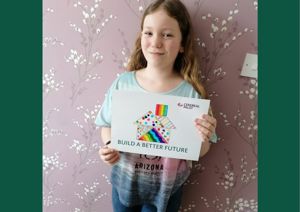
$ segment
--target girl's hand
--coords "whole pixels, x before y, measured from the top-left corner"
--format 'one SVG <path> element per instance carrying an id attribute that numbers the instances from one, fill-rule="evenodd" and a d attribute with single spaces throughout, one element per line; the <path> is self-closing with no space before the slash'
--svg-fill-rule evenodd
<path id="1" fill-rule="evenodd" d="M 115 164 L 120 158 L 119 152 L 117 150 L 110 148 L 106 145 L 104 147 L 100 148 L 99 153 L 100 157 L 104 163 L 111 165 Z"/>
<path id="2" fill-rule="evenodd" d="M 197 129 L 199 133 L 202 137 L 204 141 L 202 142 L 208 142 L 213 134 L 215 133 L 215 129 L 216 129 L 217 122 L 215 118 L 206 114 L 204 114 L 203 113 L 202 118 L 197 118 L 195 121 L 195 126 Z"/>

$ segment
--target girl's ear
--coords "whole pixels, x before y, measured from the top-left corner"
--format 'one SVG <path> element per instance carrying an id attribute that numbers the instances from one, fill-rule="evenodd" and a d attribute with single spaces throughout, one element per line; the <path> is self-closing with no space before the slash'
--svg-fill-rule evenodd
<path id="1" fill-rule="evenodd" d="M 181 45 L 179 52 L 182 53 L 184 52 L 184 49 Z"/>

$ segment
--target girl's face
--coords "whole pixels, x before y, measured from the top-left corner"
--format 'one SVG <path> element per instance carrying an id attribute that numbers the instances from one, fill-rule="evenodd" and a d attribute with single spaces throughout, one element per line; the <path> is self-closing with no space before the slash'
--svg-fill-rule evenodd
<path id="1" fill-rule="evenodd" d="M 141 45 L 143 54 L 147 61 L 147 66 L 151 66 L 163 68 L 172 68 L 176 58 L 179 52 L 183 52 L 183 48 L 181 46 L 181 41 L 182 37 L 178 23 L 175 19 L 169 16 L 163 9 L 160 9 L 146 16 L 144 20 L 142 33 L 141 38 Z"/>

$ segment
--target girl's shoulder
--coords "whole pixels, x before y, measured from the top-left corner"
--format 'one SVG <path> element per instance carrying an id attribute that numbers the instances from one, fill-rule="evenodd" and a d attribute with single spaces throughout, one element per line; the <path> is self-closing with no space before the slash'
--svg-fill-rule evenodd
<path id="1" fill-rule="evenodd" d="M 135 76 L 135 71 L 126 71 L 118 75 L 116 79 L 114 80 L 113 85 L 112 84 L 113 89 L 117 89 L 117 90 L 134 86 L 136 85 Z"/>
<path id="2" fill-rule="evenodd" d="M 122 81 L 130 79 L 133 77 L 134 71 L 126 71 L 118 75 L 117 80 Z"/>

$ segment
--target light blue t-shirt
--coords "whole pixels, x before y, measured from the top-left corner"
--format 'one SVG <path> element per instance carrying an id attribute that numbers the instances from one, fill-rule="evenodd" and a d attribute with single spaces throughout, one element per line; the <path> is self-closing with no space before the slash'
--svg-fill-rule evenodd
<path id="1" fill-rule="evenodd" d="M 95 121 L 96 125 L 103 127 L 111 127 L 111 117 L 112 91 L 115 90 L 138 91 L 146 93 L 150 93 L 151 92 L 147 91 L 140 86 L 136 79 L 136 73 L 137 72 L 134 71 L 130 72 L 126 72 L 121 74 L 112 84 L 107 93 L 104 101 L 102 105 L 101 109 L 98 114 Z M 184 97 L 197 98 L 201 98 L 201 97 L 191 84 L 190 85 L 187 81 L 183 80 L 181 83 L 174 88 L 167 92 L 160 93 L 158 94 L 169 95 L 180 96 Z M 210 140 L 215 143 L 217 142 L 217 136 L 214 134 Z"/>

